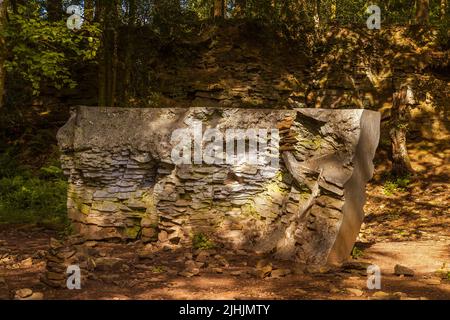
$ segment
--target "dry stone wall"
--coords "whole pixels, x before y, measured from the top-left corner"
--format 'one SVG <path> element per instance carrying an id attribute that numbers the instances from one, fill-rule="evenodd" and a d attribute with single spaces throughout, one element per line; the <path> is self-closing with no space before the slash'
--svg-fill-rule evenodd
<path id="1" fill-rule="evenodd" d="M 57 132 L 63 168 L 69 178 L 68 213 L 77 232 L 87 239 L 108 239 L 113 238 L 168 242 L 174 245 L 190 245 L 195 234 L 204 234 L 217 244 L 262 252 L 272 252 L 278 257 L 313 264 L 338 263 L 348 257 L 364 217 L 365 184 L 371 178 L 373 170 L 372 160 L 378 143 L 380 117 L 377 112 L 359 109 L 351 110 L 300 109 L 282 110 L 222 108 L 120 108 L 76 107 L 66 125 Z M 202 124 L 203 133 L 208 128 L 215 128 L 224 133 L 229 129 L 268 129 L 268 144 L 257 150 L 263 162 L 251 163 L 175 164 L 171 153 L 175 147 L 172 135 L 176 129 L 189 129 L 194 122 Z"/>

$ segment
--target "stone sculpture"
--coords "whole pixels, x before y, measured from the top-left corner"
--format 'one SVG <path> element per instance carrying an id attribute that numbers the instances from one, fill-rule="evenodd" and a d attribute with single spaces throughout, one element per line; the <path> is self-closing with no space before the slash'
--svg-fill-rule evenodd
<path id="1" fill-rule="evenodd" d="M 176 245 L 190 245 L 193 235 L 201 233 L 207 235 L 217 243 L 260 252 L 272 252 L 279 258 L 296 260 L 303 263 L 313 264 L 340 263 L 348 257 L 358 234 L 364 215 L 365 185 L 374 172 L 372 162 L 379 139 L 380 117 L 378 112 L 359 109 L 307 109 L 301 108 L 288 110 L 220 108 L 106 108 L 81 106 L 74 109 L 70 119 L 58 133 L 63 170 L 69 176 L 68 213 L 76 231 L 87 239 L 130 239 L 141 238 L 145 241 L 166 241 Z M 277 158 L 279 166 L 275 167 L 264 161 L 256 164 L 174 164 L 171 155 L 174 146 L 172 135 L 175 129 L 188 128 L 193 121 L 201 121 L 203 129 L 216 128 L 223 132 L 228 129 L 277 129 L 280 138 L 269 135 L 267 148 L 258 151 Z M 277 150 L 269 152 L 276 144 Z"/>

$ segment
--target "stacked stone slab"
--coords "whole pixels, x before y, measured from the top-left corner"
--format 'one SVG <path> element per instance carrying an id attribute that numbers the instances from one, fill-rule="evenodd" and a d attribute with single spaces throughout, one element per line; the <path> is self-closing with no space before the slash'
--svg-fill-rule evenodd
<path id="1" fill-rule="evenodd" d="M 73 276 L 73 267 L 79 268 L 80 272 L 80 280 L 83 284 L 91 274 L 90 272 L 94 270 L 96 266 L 95 260 L 93 258 L 96 253 L 96 250 L 90 247 L 89 243 L 81 235 L 77 234 L 76 235 L 72 235 L 63 241 L 52 238 L 51 237 L 49 249 L 46 251 L 45 256 L 46 265 L 44 274 L 40 278 L 41 282 L 53 288 L 62 288 L 67 289 L 67 281 L 72 274 Z M 73 280 L 69 282 L 73 285 Z"/>
<path id="2" fill-rule="evenodd" d="M 141 238 L 147 241 L 165 241 L 179 245 L 190 244 L 194 235 L 202 233 L 218 242 L 235 247 L 275 253 L 279 257 L 314 264 L 334 263 L 344 260 L 350 252 L 358 233 L 364 215 L 365 187 L 373 172 L 372 160 L 379 140 L 379 113 L 360 109 L 354 110 L 297 109 L 289 110 L 217 108 L 169 108 L 160 109 L 138 108 L 110 108 L 76 107 L 68 122 L 58 133 L 63 168 L 69 178 L 68 211 L 76 231 L 88 239 L 106 239 L 113 238 L 130 239 Z M 174 164 L 171 155 L 175 142 L 171 139 L 175 129 L 189 128 L 193 121 L 201 121 L 204 129 L 215 128 L 224 133 L 229 129 L 279 129 L 279 138 L 268 134 L 269 144 L 258 151 L 268 159 L 254 164 L 245 163 L 227 164 Z M 274 156 L 279 160 L 279 166 L 268 165 Z M 274 145 L 279 146 L 277 153 L 272 150 Z"/>
<path id="3" fill-rule="evenodd" d="M 54 288 L 66 288 L 67 274 L 66 276 L 67 267 L 76 263 L 78 266 L 77 252 L 74 248 L 69 245 L 68 246 L 69 242 L 64 243 L 55 239 L 51 238 L 50 241 L 50 247 L 45 256 L 46 264 L 46 270 L 44 274 L 41 279 L 42 282 Z"/>

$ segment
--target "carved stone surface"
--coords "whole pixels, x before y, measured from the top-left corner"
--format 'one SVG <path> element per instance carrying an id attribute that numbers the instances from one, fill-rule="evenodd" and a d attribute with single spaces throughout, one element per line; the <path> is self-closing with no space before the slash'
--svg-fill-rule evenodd
<path id="1" fill-rule="evenodd" d="M 315 109 L 272 110 L 262 109 L 168 108 L 164 109 L 77 107 L 68 122 L 58 133 L 63 168 L 69 179 L 68 212 L 76 231 L 88 239 L 124 238 L 128 239 L 141 238 L 145 241 L 167 241 L 173 244 L 190 245 L 194 234 L 204 233 L 217 243 L 264 252 L 274 252 L 277 257 L 313 264 L 338 263 L 347 258 L 359 231 L 364 215 L 365 185 L 374 172 L 372 162 L 379 138 L 380 115 L 376 112 L 360 109 L 345 110 Z M 268 135 L 269 145 L 258 150 L 269 159 L 255 164 L 242 163 L 230 164 L 174 164 L 171 158 L 174 142 L 170 139 L 175 129 L 188 128 L 194 121 L 201 121 L 203 128 L 216 128 L 223 132 L 230 129 L 278 129 L 279 137 Z M 279 158 L 279 166 L 269 166 L 270 156 Z M 279 153 L 269 148 L 279 144 Z"/>

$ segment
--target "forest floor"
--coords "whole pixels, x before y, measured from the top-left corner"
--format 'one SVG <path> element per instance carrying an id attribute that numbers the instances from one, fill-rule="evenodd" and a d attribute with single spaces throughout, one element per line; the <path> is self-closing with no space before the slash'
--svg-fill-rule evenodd
<path id="1" fill-rule="evenodd" d="M 446 299 L 450 299 L 450 257 L 449 166 L 450 150 L 444 146 L 424 143 L 409 149 L 413 166 L 417 171 L 417 176 L 406 182 L 393 181 L 389 182 L 383 178 L 384 167 L 377 165 L 374 177 L 367 189 L 366 218 L 353 253 L 354 265 L 343 268 L 318 268 L 304 267 L 288 262 L 271 260 L 273 270 L 270 277 L 259 278 L 257 264 L 263 257 L 249 255 L 244 252 L 224 252 L 211 249 L 200 255 L 187 249 L 171 251 L 156 245 L 145 245 L 139 241 L 127 244 L 96 242 L 89 243 L 94 256 L 106 258 L 111 257 L 120 258 L 120 265 L 110 264 L 97 269 L 83 282 L 81 290 L 51 289 L 39 281 L 45 270 L 43 252 L 49 248 L 49 238 L 59 236 L 56 232 L 32 225 L 2 226 L 0 230 L 0 298 L 12 298 L 17 289 L 27 288 L 42 293 L 45 299 Z M 368 290 L 366 263 L 378 265 L 382 273 L 380 290 Z M 398 264 L 414 270 L 414 276 L 396 275 L 393 268 Z M 186 271 L 186 260 L 196 261 L 199 273 L 194 275 Z M 142 254 L 147 248 L 152 254 Z"/>

